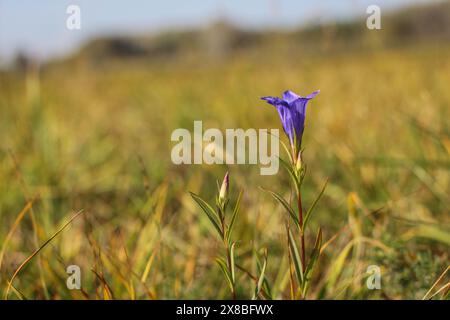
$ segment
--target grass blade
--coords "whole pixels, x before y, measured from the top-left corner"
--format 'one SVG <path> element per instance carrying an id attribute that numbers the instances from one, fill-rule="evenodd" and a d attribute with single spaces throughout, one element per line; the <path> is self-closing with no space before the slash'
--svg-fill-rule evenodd
<path id="1" fill-rule="evenodd" d="M 2 246 L 0 252 L 0 268 L 1 270 L 4 255 L 6 248 L 6 247 L 14 232 L 27 212 L 31 209 L 35 199 L 32 199 L 32 200 L 28 202 L 24 208 L 21 211 L 15 220 L 11 228 L 3 241 Z"/>
<path id="2" fill-rule="evenodd" d="M 157 251 L 155 249 L 150 256 L 147 262 L 143 273 L 140 280 L 141 280 L 141 282 L 145 283 L 146 281 L 152 266 Z"/>
<path id="3" fill-rule="evenodd" d="M 344 266 L 344 263 L 350 251 L 354 244 L 353 240 L 346 245 L 340 253 L 337 258 L 334 259 L 334 263 L 332 265 L 329 269 L 330 273 L 327 277 L 328 281 L 328 285 L 331 289 L 332 288 L 336 282 Z"/>
<path id="4" fill-rule="evenodd" d="M 426 293 L 423 297 L 422 300 L 426 300 L 429 295 L 432 291 L 444 277 L 447 272 L 448 271 L 450 270 L 450 266 L 448 266 L 445 270 L 438 278 L 431 287 Z"/>
<path id="5" fill-rule="evenodd" d="M 255 290 L 255 292 L 253 298 L 254 299 L 256 299 L 259 295 L 262 289 L 265 282 L 265 274 L 267 263 L 267 259 L 268 255 L 267 254 L 267 249 L 264 254 L 264 261 L 262 266 L 260 265 L 259 258 L 257 262 L 258 264 L 258 268 L 260 269 L 260 273 Z"/>
<path id="6" fill-rule="evenodd" d="M 8 283 L 4 298 L 6 301 L 8 298 L 9 292 L 13 283 L 14 280 L 22 269 L 26 266 L 29 261 L 34 257 L 44 248 L 57 236 L 75 219 L 83 213 L 83 211 L 80 211 L 77 213 L 67 222 L 48 239 L 38 248 L 27 258 L 21 263 L 12 276 Z"/>

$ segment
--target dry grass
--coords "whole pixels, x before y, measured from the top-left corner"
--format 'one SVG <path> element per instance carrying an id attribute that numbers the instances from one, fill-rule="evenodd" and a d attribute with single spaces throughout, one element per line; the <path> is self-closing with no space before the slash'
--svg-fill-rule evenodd
<path id="1" fill-rule="evenodd" d="M 98 66 L 82 63 L 55 66 L 40 73 L 0 75 L 0 240 L 4 245 L 1 252 L 0 288 L 5 291 L 14 271 L 69 218 L 71 212 L 85 210 L 83 214 L 54 239 L 15 277 L 9 298 L 95 299 L 110 298 L 140 299 L 169 298 L 229 298 L 227 285 L 213 261 L 221 246 L 210 234 L 210 225 L 190 197 L 188 190 L 213 200 L 216 180 L 228 169 L 233 177 L 231 191 L 234 200 L 240 188 L 245 190 L 234 236 L 239 242 L 236 260 L 254 274 L 236 271 L 237 296 L 249 299 L 253 295 L 257 270 L 255 253 L 268 249 L 267 277 L 274 298 L 290 298 L 285 226 L 286 214 L 261 187 L 270 187 L 289 197 L 287 174 L 281 171 L 278 176 L 261 178 L 257 166 L 173 166 L 170 162 L 170 133 L 177 127 L 192 129 L 193 120 L 202 119 L 205 127 L 230 128 L 279 128 L 278 119 L 273 109 L 259 100 L 262 95 L 276 95 L 287 88 L 304 93 L 322 90 L 309 109 L 304 143 L 308 174 L 305 184 L 304 203 L 309 206 L 328 176 L 328 187 L 313 219 L 312 226 L 322 225 L 325 247 L 308 298 L 420 298 L 432 295 L 449 281 L 448 274 L 435 286 L 435 282 L 449 265 L 450 132 L 448 125 L 450 101 L 450 48 L 442 45 L 314 55 L 274 49 L 268 52 L 243 52 L 223 60 L 201 61 L 189 58 L 181 61 L 137 62 L 112 61 Z M 71 291 L 66 288 L 66 266 L 78 264 L 82 271 L 82 291 Z M 374 263 L 382 269 L 382 290 L 366 290 L 365 269 Z M 448 287 L 433 298 L 448 296 Z M 307 234 L 308 242 L 314 242 L 314 234 Z"/>

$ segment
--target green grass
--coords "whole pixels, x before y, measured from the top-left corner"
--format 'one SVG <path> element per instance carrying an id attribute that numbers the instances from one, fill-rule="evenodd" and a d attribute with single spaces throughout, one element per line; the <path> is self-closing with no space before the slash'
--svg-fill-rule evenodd
<path id="1" fill-rule="evenodd" d="M 222 251 L 208 220 L 190 197 L 189 190 L 213 202 L 217 181 L 228 169 L 232 177 L 230 198 L 236 199 L 241 188 L 244 192 L 233 236 L 237 240 L 236 259 L 251 275 L 236 269 L 236 291 L 239 298 L 251 298 L 255 291 L 255 278 L 259 273 L 257 258 L 268 252 L 265 278 L 270 283 L 273 299 L 290 299 L 289 271 L 285 224 L 286 212 L 262 188 L 275 190 L 289 199 L 289 178 L 282 168 L 277 176 L 260 177 L 258 166 L 173 166 L 170 161 L 170 134 L 175 128 L 184 127 L 192 130 L 193 120 L 203 120 L 204 127 L 231 128 L 279 128 L 279 120 L 273 108 L 258 99 L 262 95 L 277 95 L 288 88 L 303 94 L 322 89 L 309 107 L 304 142 L 308 173 L 303 186 L 303 203 L 309 207 L 328 177 L 328 186 L 310 223 L 312 231 L 322 226 L 324 247 L 307 298 L 356 299 L 420 299 L 432 288 L 430 296 L 450 280 L 447 272 L 435 287 L 435 282 L 449 265 L 450 228 L 449 213 L 450 175 L 450 131 L 448 125 L 450 105 L 450 47 L 442 45 L 311 54 L 283 48 L 260 51 L 239 52 L 223 60 L 202 60 L 191 57 L 153 62 L 112 60 L 97 66 L 79 60 L 76 64 L 58 64 L 44 70 L 39 79 L 33 72 L 0 74 L 0 241 L 3 245 L 0 275 L 0 289 L 3 297 L 15 270 L 80 209 L 84 212 L 26 264 L 15 277 L 9 299 L 102 299 L 229 298 L 229 288 L 214 260 Z M 379 265 L 382 272 L 382 290 L 367 290 L 365 282 L 365 271 L 369 265 Z M 66 266 L 78 264 L 82 272 L 82 291 L 66 289 Z M 314 243 L 315 233 L 306 233 L 307 243 Z M 433 298 L 448 297 L 448 287 Z"/>

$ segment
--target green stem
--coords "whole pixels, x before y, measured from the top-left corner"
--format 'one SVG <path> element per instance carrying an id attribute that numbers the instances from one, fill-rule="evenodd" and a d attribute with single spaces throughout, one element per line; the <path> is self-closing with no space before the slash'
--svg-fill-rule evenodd
<path id="1" fill-rule="evenodd" d="M 297 205 L 298 203 L 299 219 L 300 231 L 301 251 L 301 260 L 303 272 L 305 271 L 305 243 L 303 225 L 303 216 L 302 203 L 301 194 L 299 190 Z"/>
<path id="2" fill-rule="evenodd" d="M 224 208 L 222 207 L 218 209 L 220 214 L 221 220 L 221 224 L 223 237 L 223 241 L 226 252 L 228 271 L 231 276 L 232 272 L 231 257 L 231 249 L 227 241 L 226 236 L 227 233 L 225 219 L 225 215 Z M 232 278 L 232 287 L 231 292 L 232 290 L 232 296 L 233 300 L 236 300 L 235 284 Z"/>
<path id="3" fill-rule="evenodd" d="M 306 264 L 305 261 L 305 242 L 304 238 L 303 221 L 303 211 L 302 207 L 301 188 L 301 181 L 298 187 L 297 203 L 298 207 L 299 223 L 300 234 L 301 250 L 301 260 L 303 272 L 305 271 Z M 301 150 L 297 150 L 294 146 L 292 150 L 293 156 L 293 166 L 294 172 L 297 172 L 297 161 L 301 161 L 300 156 L 300 154 Z M 301 179 L 300 176 L 299 179 Z"/>

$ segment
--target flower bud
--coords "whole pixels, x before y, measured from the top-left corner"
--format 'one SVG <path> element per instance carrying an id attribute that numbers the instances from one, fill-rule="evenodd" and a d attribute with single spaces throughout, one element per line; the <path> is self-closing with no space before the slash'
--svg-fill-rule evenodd
<path id="1" fill-rule="evenodd" d="M 296 162 L 296 168 L 297 172 L 300 172 L 302 167 L 302 163 L 301 152 L 302 151 L 298 152 L 298 156 Z"/>
<path id="2" fill-rule="evenodd" d="M 227 200 L 229 187 L 229 176 L 228 172 L 227 172 L 224 178 L 220 189 L 219 196 L 219 200 L 222 204 L 223 203 Z"/>

